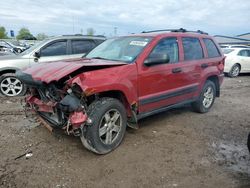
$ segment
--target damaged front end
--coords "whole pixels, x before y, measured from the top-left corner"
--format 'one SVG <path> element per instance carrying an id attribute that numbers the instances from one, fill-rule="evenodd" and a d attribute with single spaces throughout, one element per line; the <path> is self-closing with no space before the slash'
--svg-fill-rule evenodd
<path id="1" fill-rule="evenodd" d="M 62 129 L 68 134 L 72 134 L 76 136 L 80 136 L 84 125 L 89 122 L 86 110 L 87 107 L 84 95 L 80 88 L 76 85 L 70 88 L 63 84 L 57 83 L 56 82 L 47 84 L 42 82 L 38 80 L 34 80 L 31 75 L 23 72 L 18 72 L 17 75 L 18 78 L 29 87 L 29 92 L 25 99 L 26 101 L 26 109 L 34 111 L 37 113 L 44 123 L 51 127 L 50 130 L 57 128 Z"/>

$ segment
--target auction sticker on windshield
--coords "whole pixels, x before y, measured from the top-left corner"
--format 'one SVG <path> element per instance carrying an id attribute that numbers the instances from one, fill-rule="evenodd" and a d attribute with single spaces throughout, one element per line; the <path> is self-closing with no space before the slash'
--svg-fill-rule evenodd
<path id="1" fill-rule="evenodd" d="M 132 41 L 128 44 L 132 45 L 139 46 L 146 46 L 148 42 L 142 41 Z"/>

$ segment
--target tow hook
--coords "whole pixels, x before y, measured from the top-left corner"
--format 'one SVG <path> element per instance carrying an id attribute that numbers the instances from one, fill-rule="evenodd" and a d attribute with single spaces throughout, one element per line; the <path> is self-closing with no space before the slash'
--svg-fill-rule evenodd
<path id="1" fill-rule="evenodd" d="M 84 129 L 87 124 L 88 126 L 92 124 L 92 121 L 89 117 L 86 121 L 86 122 L 83 123 L 79 128 L 75 129 L 73 129 L 73 135 L 77 137 L 78 136 L 83 136 L 83 135 L 85 131 L 85 129 Z"/>

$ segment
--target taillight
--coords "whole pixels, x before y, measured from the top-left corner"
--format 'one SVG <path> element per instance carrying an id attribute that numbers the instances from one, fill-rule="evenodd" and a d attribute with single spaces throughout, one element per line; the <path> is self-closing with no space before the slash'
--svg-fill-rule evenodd
<path id="1" fill-rule="evenodd" d="M 219 62 L 218 68 L 221 73 L 223 73 L 224 70 L 225 60 L 226 57 L 224 55 L 223 59 Z"/>

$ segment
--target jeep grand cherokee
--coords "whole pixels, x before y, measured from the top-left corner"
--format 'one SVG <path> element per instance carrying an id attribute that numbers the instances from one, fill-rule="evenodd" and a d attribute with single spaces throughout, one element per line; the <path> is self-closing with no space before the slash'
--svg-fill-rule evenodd
<path id="1" fill-rule="evenodd" d="M 51 130 L 55 128 L 63 129 L 68 134 L 72 134 L 80 137 L 84 146 L 95 153 L 104 154 L 113 150 L 122 142 L 127 127 L 138 128 L 138 120 L 147 116 L 185 104 L 191 103 L 195 111 L 202 113 L 208 112 L 216 99 L 220 94 L 220 86 L 223 80 L 224 58 L 218 45 L 211 36 L 201 31 L 191 32 L 181 29 L 166 32 L 158 31 L 153 31 L 110 39 L 104 42 L 89 53 L 86 57 L 77 59 L 52 63 L 46 63 L 29 68 L 22 72 L 17 72 L 17 77 L 30 87 L 30 91 L 26 98 L 27 108 L 36 112 L 46 126 Z"/>

